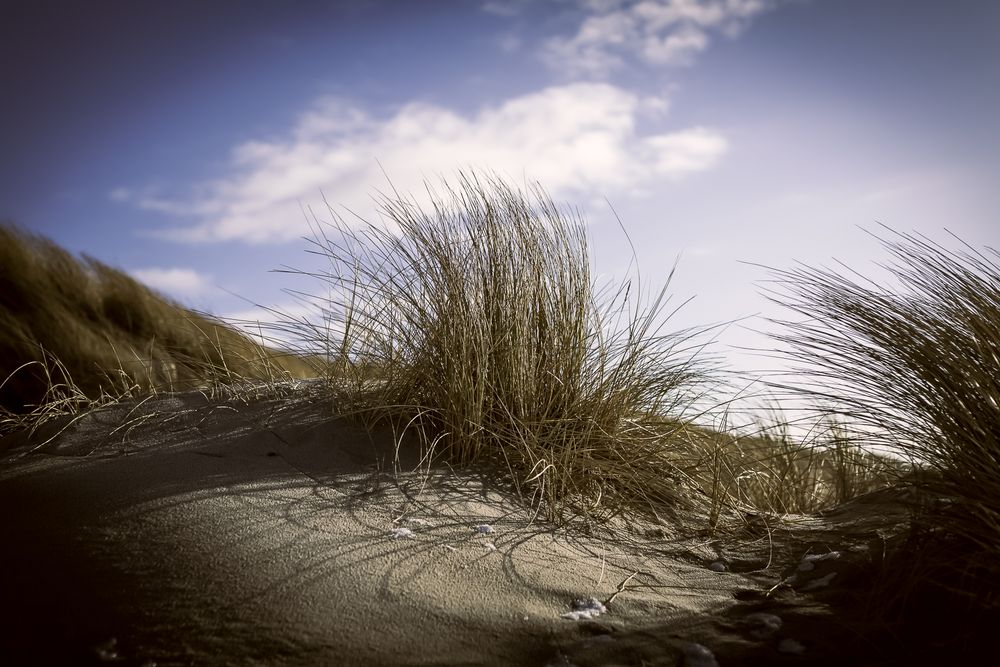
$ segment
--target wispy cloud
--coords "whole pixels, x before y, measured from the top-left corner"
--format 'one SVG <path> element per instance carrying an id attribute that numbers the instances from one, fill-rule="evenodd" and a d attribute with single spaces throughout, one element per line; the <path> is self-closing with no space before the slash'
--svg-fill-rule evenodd
<path id="1" fill-rule="evenodd" d="M 139 189 L 120 187 L 114 189 L 109 193 L 109 197 L 113 202 L 130 204 L 140 209 L 175 216 L 185 216 L 197 214 L 200 210 L 198 206 L 190 202 L 184 202 L 171 199 L 162 195 L 159 188 L 155 186 L 147 186 Z"/>
<path id="2" fill-rule="evenodd" d="M 148 286 L 174 296 L 189 297 L 202 293 L 210 286 L 211 278 L 194 270 L 186 268 L 147 268 L 130 270 L 131 275 Z"/>
<path id="3" fill-rule="evenodd" d="M 610 195 L 639 195 L 653 187 L 712 167 L 728 149 L 724 135 L 710 128 L 692 127 L 664 133 L 642 134 L 638 128 L 640 118 L 662 116 L 666 109 L 665 99 L 645 98 L 605 83 L 580 83 L 543 89 L 467 115 L 432 104 L 412 103 L 381 119 L 336 97 L 321 100 L 300 117 L 285 139 L 248 142 L 234 148 L 230 176 L 204 187 L 196 200 L 160 206 L 165 213 L 173 210 L 197 216 L 198 223 L 168 231 L 170 237 L 194 242 L 240 240 L 259 243 L 297 239 L 309 230 L 301 206 L 318 200 L 321 190 L 330 202 L 363 213 L 371 210 L 372 185 L 386 182 L 382 167 L 400 193 L 421 193 L 424 181 L 452 175 L 459 169 L 486 169 L 515 180 L 539 181 L 556 197 L 584 194 L 594 198 Z M 122 199 L 148 206 L 149 197 Z"/>
<path id="4" fill-rule="evenodd" d="M 753 17 L 773 7 L 777 0 L 592 0 L 583 3 L 580 24 L 575 34 L 568 36 L 554 36 L 546 41 L 542 50 L 542 58 L 551 69 L 573 78 L 604 78 L 633 59 L 652 65 L 682 66 L 691 64 L 696 56 L 707 48 L 714 32 L 732 36 L 739 33 Z"/>

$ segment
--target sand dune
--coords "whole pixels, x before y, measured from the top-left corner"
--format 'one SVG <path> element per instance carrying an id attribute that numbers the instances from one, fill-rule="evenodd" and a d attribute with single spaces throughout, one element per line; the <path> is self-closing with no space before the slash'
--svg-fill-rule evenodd
<path id="1" fill-rule="evenodd" d="M 0 636 L 2 664 L 239 665 L 445 665 L 765 664 L 777 660 L 817 661 L 833 654 L 837 635 L 822 604 L 803 590 L 811 580 L 835 586 L 848 579 L 850 564 L 868 558 L 866 540 L 886 525 L 854 527 L 850 540 L 829 522 L 855 520 L 853 513 L 755 530 L 751 520 L 742 539 L 718 540 L 689 527 L 624 518 L 605 526 L 553 526 L 542 521 L 503 484 L 501 471 L 486 469 L 413 471 L 419 456 L 405 448 L 398 462 L 391 432 L 368 433 L 333 417 L 329 403 L 307 388 L 291 399 L 211 402 L 195 392 L 106 409 L 78 421 L 50 443 L 33 451 L 42 437 L 7 436 L 0 471 L 5 617 Z M 573 621 L 571 611 L 605 608 Z M 805 554 L 814 554 L 810 571 L 798 567 Z M 777 620 L 759 612 L 788 607 Z M 843 556 L 817 558 L 838 548 Z"/>

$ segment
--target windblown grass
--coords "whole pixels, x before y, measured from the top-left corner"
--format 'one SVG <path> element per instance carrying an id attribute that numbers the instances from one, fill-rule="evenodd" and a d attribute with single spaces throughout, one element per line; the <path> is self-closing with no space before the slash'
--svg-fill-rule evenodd
<path id="1" fill-rule="evenodd" d="M 319 227 L 312 250 L 326 259 L 329 269 L 313 274 L 328 287 L 318 298 L 326 315 L 324 326 L 286 322 L 318 352 L 332 354 L 340 368 L 335 399 L 340 409 L 351 409 L 374 422 L 389 422 L 416 436 L 428 462 L 437 455 L 460 465 L 491 459 L 508 468 L 519 491 L 553 518 L 565 517 L 567 509 L 595 516 L 627 506 L 666 507 L 691 497 L 686 475 L 674 462 L 687 417 L 712 380 L 707 366 L 698 356 L 697 331 L 666 333 L 667 284 L 649 296 L 631 283 L 599 290 L 592 279 L 584 223 L 559 210 L 540 188 L 526 194 L 497 179 L 462 178 L 459 188 L 434 196 L 430 211 L 402 198 L 384 198 L 380 204 L 391 225 L 348 224 L 334 214 L 334 223 Z"/>
<path id="2" fill-rule="evenodd" d="M 785 356 L 817 381 L 783 384 L 864 433 L 867 446 L 884 448 L 906 456 L 923 470 L 914 480 L 925 502 L 916 516 L 915 531 L 906 553 L 895 563 L 902 575 L 896 590 L 898 609 L 905 609 L 907 599 L 933 589 L 934 595 L 959 596 L 966 602 L 996 611 L 1000 604 L 1000 267 L 997 250 L 947 249 L 923 237 L 896 233 L 892 240 L 878 238 L 896 261 L 885 267 L 900 287 L 887 288 L 867 279 L 851 280 L 831 271 L 806 268 L 775 272 L 779 287 L 771 291 L 771 298 L 807 318 L 799 322 L 780 322 L 788 332 L 775 337 L 789 346 Z"/>
<path id="3" fill-rule="evenodd" d="M 111 397 L 133 397 L 156 390 L 208 389 L 250 381 L 274 382 L 287 376 L 306 377 L 317 373 L 307 362 L 258 345 L 245 335 L 219 321 L 185 309 L 154 292 L 127 275 L 92 258 L 78 259 L 47 239 L 0 224 L 0 410 L 8 427 L 22 423 L 25 417 L 76 411 Z"/>
<path id="4" fill-rule="evenodd" d="M 788 422 L 780 417 L 780 411 L 772 410 L 767 421 L 758 420 L 754 429 L 688 427 L 686 431 L 691 458 L 685 469 L 711 501 L 710 525 L 715 526 L 723 509 L 727 509 L 774 516 L 806 514 L 833 507 L 865 493 L 897 483 L 911 468 L 906 463 L 870 452 L 860 443 L 861 438 L 837 423 L 821 420 L 804 438 L 796 439 L 790 435 Z"/>

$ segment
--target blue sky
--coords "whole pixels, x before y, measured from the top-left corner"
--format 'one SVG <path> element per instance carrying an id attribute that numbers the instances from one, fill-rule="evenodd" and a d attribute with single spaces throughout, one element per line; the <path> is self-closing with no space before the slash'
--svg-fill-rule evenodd
<path id="1" fill-rule="evenodd" d="M 291 309 L 282 287 L 302 288 L 270 270 L 285 264 L 307 268 L 305 207 L 323 213 L 322 197 L 371 217 L 373 191 L 388 188 L 382 167 L 400 191 L 419 191 L 424 178 L 452 177 L 461 168 L 491 169 L 518 182 L 537 179 L 559 202 L 579 207 L 588 222 L 598 272 L 624 278 L 631 252 L 608 205 L 609 200 L 631 236 L 644 281 L 660 283 L 681 255 L 672 290 L 678 301 L 695 297 L 675 318 L 678 327 L 777 313 L 757 292 L 766 272 L 743 261 L 790 269 L 795 261 L 830 265 L 834 258 L 865 270 L 886 257 L 859 226 L 875 230 L 877 222 L 949 243 L 945 227 L 973 245 L 999 245 L 1000 237 L 1000 2 L 963 0 L 661 0 L 382 2 L 163 2 L 6 1 L 0 9 L 0 216 L 130 272 L 180 302 L 224 316 L 253 316 L 249 302 Z M 761 339 L 737 326 L 720 335 L 722 345 L 762 345 Z M 737 368 L 768 366 L 736 352 L 726 353 Z"/>

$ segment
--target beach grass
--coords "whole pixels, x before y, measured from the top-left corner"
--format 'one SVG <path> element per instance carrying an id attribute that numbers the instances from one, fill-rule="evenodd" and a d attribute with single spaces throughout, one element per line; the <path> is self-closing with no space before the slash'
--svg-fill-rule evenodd
<path id="1" fill-rule="evenodd" d="M 866 447 L 859 436 L 836 422 L 820 417 L 804 436 L 795 437 L 791 434 L 789 421 L 776 410 L 767 415 L 759 415 L 751 428 L 710 428 L 690 424 L 685 434 L 691 444 L 685 449 L 689 457 L 685 467 L 699 488 L 711 501 L 710 524 L 715 527 L 725 509 L 777 517 L 806 514 L 834 507 L 866 493 L 894 485 L 912 470 L 907 462 L 874 453 Z"/>
<path id="2" fill-rule="evenodd" d="M 111 400 L 139 397 L 156 391 L 209 390 L 264 382 L 274 384 L 283 379 L 318 375 L 312 360 L 263 347 L 238 330 L 210 316 L 188 310 L 136 281 L 125 273 L 90 257 L 78 258 L 47 239 L 8 225 L 0 225 L 0 372 L 0 403 L 5 429 L 61 413 L 74 413 Z"/>
<path id="3" fill-rule="evenodd" d="M 808 266 L 774 273 L 776 284 L 769 292 L 771 298 L 804 318 L 779 322 L 785 357 L 796 370 L 799 379 L 774 385 L 807 399 L 823 413 L 853 426 L 866 447 L 904 457 L 915 464 L 919 473 L 908 478 L 922 500 L 915 513 L 912 533 L 892 564 L 893 579 L 883 586 L 883 602 L 903 615 L 917 598 L 944 600 L 937 608 L 946 615 L 954 607 L 1000 610 L 1000 288 L 1000 255 L 993 249 L 977 250 L 956 240 L 959 249 L 949 249 L 925 237 L 886 230 L 886 237 L 877 237 L 892 258 L 882 281 Z"/>
<path id="4" fill-rule="evenodd" d="M 403 198 L 384 198 L 381 203 L 390 226 L 340 220 L 317 226 L 313 250 L 325 258 L 328 269 L 313 275 L 323 281 L 332 317 L 328 331 L 305 330 L 320 350 L 331 351 L 341 372 L 334 400 L 373 421 L 390 423 L 416 438 L 427 462 L 439 458 L 458 465 L 493 460 L 509 471 L 518 491 L 554 519 L 572 513 L 598 514 L 637 504 L 649 507 L 679 503 L 689 496 L 684 473 L 668 454 L 686 425 L 681 418 L 706 389 L 708 377 L 698 357 L 697 332 L 666 333 L 664 323 L 669 300 L 665 285 L 648 295 L 632 283 L 598 289 L 591 275 L 584 223 L 557 207 L 539 188 L 526 194 L 495 178 L 465 176 L 457 188 L 444 187 L 426 210 Z"/>

